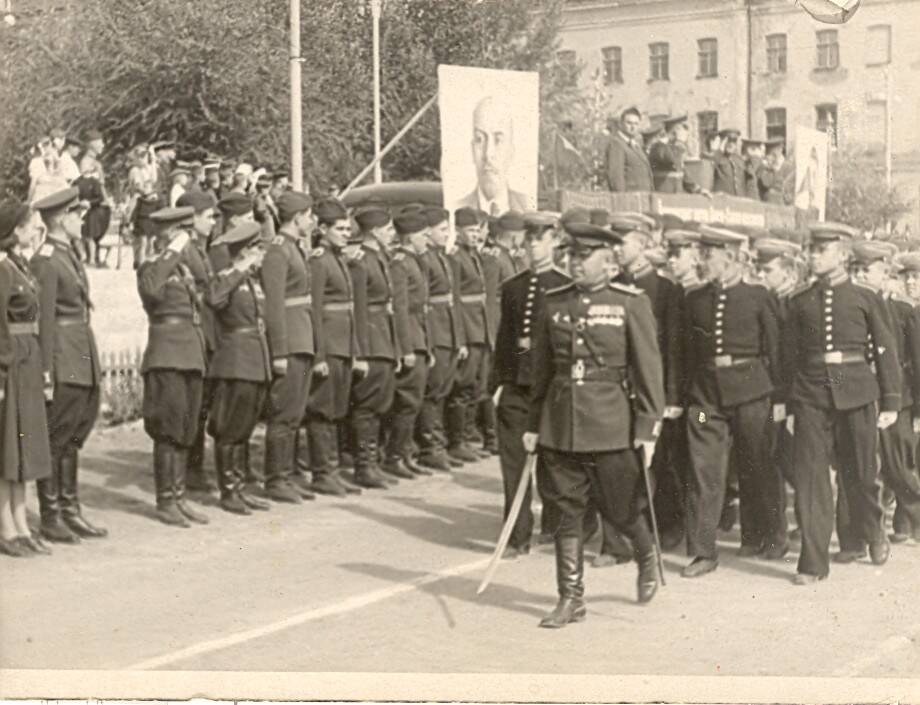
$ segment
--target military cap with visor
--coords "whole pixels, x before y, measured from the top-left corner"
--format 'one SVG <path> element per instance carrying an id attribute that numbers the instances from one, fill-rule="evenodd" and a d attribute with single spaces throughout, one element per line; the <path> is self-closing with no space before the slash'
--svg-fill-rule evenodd
<path id="1" fill-rule="evenodd" d="M 30 209 L 28 204 L 22 203 L 15 199 L 9 198 L 0 203 L 0 250 L 8 249 L 16 239 L 15 234 L 16 227 L 24 220 Z"/>
<path id="2" fill-rule="evenodd" d="M 459 228 L 478 226 L 480 222 L 477 213 L 475 209 L 467 207 L 463 207 L 456 210 L 454 214 L 454 222 L 456 227 Z"/>
<path id="3" fill-rule="evenodd" d="M 525 226 L 524 220 L 522 214 L 515 211 L 509 211 L 498 218 L 497 224 L 498 230 L 506 232 L 520 231 L 524 230 Z"/>
<path id="4" fill-rule="evenodd" d="M 708 225 L 702 225 L 700 228 L 700 244 L 706 247 L 717 248 L 739 247 L 745 245 L 749 239 L 745 235 L 723 228 L 715 227 Z"/>
<path id="5" fill-rule="evenodd" d="M 801 247 L 795 243 L 782 239 L 771 237 L 765 237 L 757 240 L 754 244 L 754 249 L 759 262 L 765 263 L 779 257 L 794 258 L 798 256 L 801 252 Z"/>
<path id="6" fill-rule="evenodd" d="M 829 221 L 812 224 L 809 227 L 810 238 L 812 242 L 829 242 L 840 241 L 849 242 L 858 236 L 858 231 L 850 226 L 840 223 Z"/>
<path id="7" fill-rule="evenodd" d="M 571 239 L 570 248 L 576 250 L 592 250 L 602 248 L 608 248 L 622 243 L 622 237 L 617 233 L 607 228 L 586 223 L 570 223 L 565 226 L 565 230 Z"/>
<path id="8" fill-rule="evenodd" d="M 36 201 L 32 204 L 32 208 L 39 212 L 54 212 L 75 207 L 79 205 L 79 189 L 75 187 L 68 187 L 68 188 L 57 191 Z"/>
<path id="9" fill-rule="evenodd" d="M 171 226 L 191 223 L 195 213 L 194 207 L 189 206 L 184 206 L 180 207 L 169 207 L 160 209 L 150 214 L 149 218 L 153 221 L 163 226 Z"/>
<path id="10" fill-rule="evenodd" d="M 196 214 L 216 207 L 217 203 L 216 199 L 212 193 L 208 191 L 196 190 L 185 191 L 177 200 L 176 205 L 179 207 L 192 207 Z"/>
<path id="11" fill-rule="evenodd" d="M 254 221 L 245 221 L 234 226 L 213 240 L 212 247 L 219 245 L 235 246 L 241 247 L 255 239 L 261 234 L 261 225 Z"/>

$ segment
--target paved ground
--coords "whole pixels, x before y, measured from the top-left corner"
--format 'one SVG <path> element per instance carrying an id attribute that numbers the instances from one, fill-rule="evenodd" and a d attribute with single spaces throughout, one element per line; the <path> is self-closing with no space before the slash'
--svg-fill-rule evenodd
<path id="1" fill-rule="evenodd" d="M 84 501 L 88 514 L 111 528 L 110 540 L 56 549 L 53 558 L 0 561 L 0 668 L 127 669 L 467 673 L 609 674 L 913 677 L 920 673 L 919 620 L 920 545 L 897 546 L 883 570 L 866 563 L 834 568 L 830 579 L 812 588 L 793 587 L 794 557 L 781 564 L 734 558 L 738 532 L 724 536 L 722 568 L 695 582 L 678 577 L 686 558 L 674 552 L 665 558 L 668 586 L 645 608 L 634 603 L 634 566 L 587 570 L 588 621 L 559 631 L 536 629 L 537 620 L 555 603 L 552 554 L 547 548 L 502 567 L 484 596 L 474 594 L 499 528 L 500 486 L 496 461 L 344 500 L 323 499 L 300 506 L 276 506 L 270 512 L 248 518 L 231 517 L 212 506 L 210 526 L 186 530 L 165 528 L 153 518 L 148 440 L 137 425 L 97 432 L 86 451 Z"/>

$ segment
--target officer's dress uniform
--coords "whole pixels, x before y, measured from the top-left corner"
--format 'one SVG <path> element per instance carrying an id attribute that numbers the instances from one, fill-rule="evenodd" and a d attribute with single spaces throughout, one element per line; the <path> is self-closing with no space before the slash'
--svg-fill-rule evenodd
<path id="1" fill-rule="evenodd" d="M 396 378 L 393 402 L 387 415 L 389 432 L 386 442 L 383 470 L 393 475 L 407 479 L 416 472 L 410 458 L 413 432 L 423 402 L 429 369 L 428 361 L 433 354 L 428 320 L 429 300 L 428 278 L 424 257 L 407 245 L 395 249 L 390 264 L 396 344 L 402 355 L 413 354 L 417 357 L 414 366 L 403 366 Z M 409 459 L 411 467 L 405 464 Z"/>
<path id="2" fill-rule="evenodd" d="M 442 249 L 430 245 L 423 256 L 428 279 L 429 302 L 428 317 L 430 344 L 435 362 L 429 369 L 424 398 L 417 422 L 417 431 L 419 447 L 419 461 L 425 464 L 435 463 L 443 466 L 447 443 L 455 444 L 461 439 L 446 437 L 444 425 L 445 402 L 456 378 L 459 349 L 466 343 L 459 308 L 459 298 L 451 265 Z M 456 434 L 457 429 L 451 428 L 451 433 Z"/>
<path id="3" fill-rule="evenodd" d="M 533 366 L 534 382 L 530 397 L 528 431 L 539 433 L 539 448 L 548 470 L 553 501 L 562 515 L 555 535 L 558 590 L 561 598 L 580 602 L 583 594 L 583 519 L 591 490 L 595 492 L 602 517 L 632 541 L 641 566 L 654 572 L 655 554 L 652 535 L 642 510 L 646 505 L 641 456 L 634 447 L 634 440 L 652 441 L 657 434 L 664 405 L 661 359 L 657 344 L 656 325 L 648 298 L 637 289 L 613 283 L 586 292 L 571 284 L 546 292 L 545 309 L 537 335 Z"/>
<path id="4" fill-rule="evenodd" d="M 747 196 L 747 184 L 746 179 L 747 169 L 744 159 L 736 154 L 718 153 L 713 160 L 714 179 L 712 192 L 741 197 Z"/>
<path id="5" fill-rule="evenodd" d="M 315 314 L 314 323 L 316 346 L 315 364 L 327 362 L 329 370 L 328 376 L 313 375 L 307 406 L 311 467 L 315 486 L 330 480 L 336 485 L 342 485 L 337 478 L 337 447 L 336 424 L 346 418 L 351 389 L 353 361 L 362 356 L 357 337 L 352 282 L 344 256 L 329 246 L 320 246 L 311 253 L 310 262 L 312 297 Z"/>
<path id="6" fill-rule="evenodd" d="M 214 278 L 207 297 L 208 306 L 212 309 L 215 331 L 220 342 L 211 359 L 208 371 L 211 404 L 207 431 L 214 441 L 215 460 L 222 506 L 235 513 L 248 514 L 250 508 L 263 509 L 268 507 L 260 500 L 255 500 L 244 491 L 247 452 L 251 437 L 266 401 L 272 378 L 271 360 L 265 324 L 266 299 L 260 280 L 253 273 L 226 266 Z"/>
<path id="7" fill-rule="evenodd" d="M 494 343 L 490 324 L 483 265 L 479 252 L 471 246 L 459 244 L 456 251 L 451 256 L 460 302 L 459 311 L 469 356 L 459 366 L 455 383 L 446 404 L 446 417 L 447 435 L 450 440 L 448 451 L 463 460 L 472 461 L 478 458 L 464 444 L 468 420 L 475 424 L 476 405 L 487 396 L 487 387 L 491 353 Z"/>
<path id="8" fill-rule="evenodd" d="M 775 299 L 765 287 L 743 282 L 739 274 L 733 281 L 709 284 L 687 295 L 686 311 L 689 334 L 686 365 L 688 382 L 686 418 L 692 473 L 687 507 L 688 555 L 704 559 L 717 560 L 716 533 L 723 504 L 730 452 L 738 474 L 741 508 L 741 547 L 755 553 L 785 537 L 781 526 L 782 482 L 772 460 L 771 394 L 779 382 L 780 368 L 779 330 Z"/>
<path id="9" fill-rule="evenodd" d="M 271 360 L 287 360 L 286 374 L 272 376 L 266 408 L 265 464 L 266 492 L 273 498 L 282 501 L 296 501 L 294 495 L 305 495 L 301 488 L 293 485 L 296 436 L 305 415 L 315 350 L 314 321 L 308 243 L 282 230 L 267 246 L 260 273 L 260 281 L 265 297 L 264 313 Z"/>
<path id="10" fill-rule="evenodd" d="M 101 369 L 94 335 L 90 324 L 91 300 L 86 271 L 70 244 L 49 237 L 31 260 L 31 267 L 39 286 L 39 338 L 43 370 L 53 387 L 53 397 L 46 409 L 53 469 L 50 478 L 39 482 L 38 491 L 43 528 L 59 525 L 60 517 L 74 531 L 82 536 L 105 535 L 105 530 L 85 526 L 78 497 L 78 454 L 94 426 L 100 407 Z"/>
<path id="11" fill-rule="evenodd" d="M 354 455 L 356 481 L 364 487 L 386 487 L 386 480 L 378 474 L 379 442 L 382 418 L 393 404 L 396 386 L 396 365 L 401 355 L 396 333 L 391 278 L 388 256 L 375 241 L 366 241 L 356 257 L 347 262 L 354 289 L 356 330 L 358 345 L 368 365 L 368 374 L 352 383 L 350 421 L 355 444 Z"/>
<path id="12" fill-rule="evenodd" d="M 653 173 L 654 191 L 664 193 L 698 193 L 701 189 L 684 171 L 684 164 L 687 148 L 684 144 L 677 142 L 659 142 L 654 143 L 649 152 L 649 160 Z"/>
<path id="13" fill-rule="evenodd" d="M 52 475 L 52 461 L 49 445 L 43 386 L 42 361 L 39 345 L 39 295 L 38 284 L 29 271 L 27 262 L 17 254 L 0 251 L 0 388 L 5 393 L 0 405 L 0 480 L 23 483 L 35 480 L 45 481 Z"/>
<path id="14" fill-rule="evenodd" d="M 154 442 L 154 471 L 158 516 L 168 524 L 187 525 L 186 519 L 197 520 L 198 516 L 184 502 L 188 452 L 195 440 L 201 415 L 206 348 L 198 297 L 193 275 L 183 261 L 182 255 L 168 248 L 155 257 L 144 262 L 137 271 L 138 288 L 143 307 L 148 317 L 148 342 L 143 357 L 141 371 L 144 378 L 144 395 L 142 409 L 145 430 Z"/>
<path id="15" fill-rule="evenodd" d="M 834 523 L 834 503 L 829 471 L 832 449 L 836 451 L 840 488 L 846 495 L 854 536 L 867 543 L 884 541 L 876 462 L 876 436 L 877 406 L 882 411 L 896 411 L 900 408 L 899 369 L 895 344 L 880 297 L 873 291 L 853 283 L 844 275 L 821 279 L 790 299 L 784 360 L 792 366 L 789 410 L 794 416 L 795 509 L 803 538 L 797 573 L 822 578 L 829 574 L 829 545 Z M 875 374 L 866 359 L 870 345 L 874 350 Z"/>
<path id="16" fill-rule="evenodd" d="M 526 270 L 512 277 L 501 285 L 501 307 L 492 374 L 492 386 L 501 386 L 497 412 L 498 445 L 504 492 L 504 518 L 508 515 L 527 459 L 521 436 L 527 429 L 530 395 L 533 382 L 533 352 L 538 325 L 542 318 L 546 292 L 561 287 L 570 282 L 570 277 L 551 265 L 538 271 Z M 536 472 L 537 486 L 543 505 L 541 517 L 541 533 L 552 536 L 559 522 L 558 510 L 552 502 L 546 465 L 538 457 Z M 528 485 L 522 507 L 509 540 L 509 546 L 522 551 L 529 547 L 534 523 L 531 507 L 531 489 Z"/>

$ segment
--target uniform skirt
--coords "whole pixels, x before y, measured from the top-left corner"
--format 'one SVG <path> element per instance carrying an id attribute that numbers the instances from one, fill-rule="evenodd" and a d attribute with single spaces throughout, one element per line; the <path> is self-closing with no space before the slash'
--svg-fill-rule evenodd
<path id="1" fill-rule="evenodd" d="M 0 405 L 0 479 L 18 482 L 24 482 L 46 478 L 51 474 L 51 458 L 44 399 L 41 357 L 37 337 L 30 335 L 13 335 L 13 359 L 6 378 L 4 399 Z"/>

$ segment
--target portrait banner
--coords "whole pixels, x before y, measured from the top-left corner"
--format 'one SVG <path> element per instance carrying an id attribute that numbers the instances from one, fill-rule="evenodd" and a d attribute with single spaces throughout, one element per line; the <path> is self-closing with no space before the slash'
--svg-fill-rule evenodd
<path id="1" fill-rule="evenodd" d="M 463 207 L 478 208 L 493 216 L 510 211 L 535 210 L 537 201 L 539 150 L 539 77 L 537 73 L 445 65 L 438 66 L 441 137 L 441 175 L 445 208 L 451 211 Z"/>
<path id="2" fill-rule="evenodd" d="M 828 167 L 828 148 L 829 142 L 827 133 L 819 130 L 798 126 L 795 135 L 795 205 L 798 209 L 817 213 L 818 219 L 823 221 L 825 214 Z"/>

